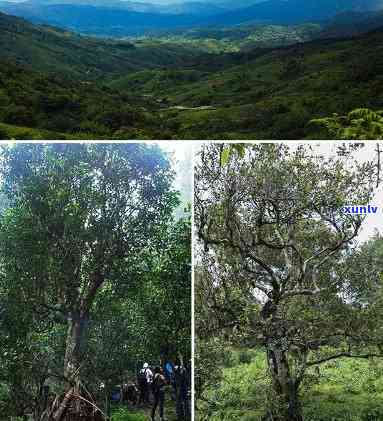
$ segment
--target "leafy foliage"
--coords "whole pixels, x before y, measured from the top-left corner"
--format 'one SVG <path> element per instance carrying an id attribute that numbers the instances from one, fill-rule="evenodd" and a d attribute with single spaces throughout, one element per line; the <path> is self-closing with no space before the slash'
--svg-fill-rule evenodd
<path id="1" fill-rule="evenodd" d="M 340 116 L 336 114 L 332 117 L 313 120 L 310 122 L 313 124 L 322 127 L 326 130 L 325 136 L 336 139 L 359 139 L 368 140 L 375 139 L 379 140 L 383 138 L 383 111 L 379 111 L 375 112 L 368 109 L 357 109 L 352 111 L 346 116 Z"/>

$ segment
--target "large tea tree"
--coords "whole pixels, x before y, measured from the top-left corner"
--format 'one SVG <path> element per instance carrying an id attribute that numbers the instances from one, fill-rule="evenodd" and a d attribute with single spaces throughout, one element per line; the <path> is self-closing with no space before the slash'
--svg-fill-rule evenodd
<path id="1" fill-rule="evenodd" d="M 352 161 L 353 153 L 345 153 L 328 158 L 315 153 L 310 147 L 289 147 L 281 145 L 257 145 L 234 148 L 230 156 L 223 145 L 209 145 L 202 148 L 196 174 L 196 228 L 201 242 L 200 265 L 201 279 L 199 283 L 204 290 L 205 310 L 199 313 L 209 315 L 211 329 L 224 331 L 226 336 L 235 337 L 247 346 L 262 346 L 265 350 L 273 390 L 276 398 L 274 406 L 268 410 L 267 419 L 297 421 L 302 420 L 302 411 L 299 399 L 299 390 L 309 368 L 338 357 L 368 357 L 380 354 L 381 334 L 377 331 L 376 312 L 372 304 L 380 276 L 375 276 L 378 282 L 371 282 L 370 272 L 360 270 L 360 278 L 353 264 L 354 242 L 360 232 L 363 216 L 351 215 L 344 212 L 344 205 L 370 203 L 376 183 L 376 167 L 374 162 L 358 163 Z M 357 295 L 362 284 L 372 294 Z"/>
<path id="2" fill-rule="evenodd" d="M 0 247 L 3 276 L 18 292 L 28 308 L 33 308 L 37 315 L 45 311 L 67 321 L 67 329 L 63 375 L 68 387 L 78 387 L 87 346 L 87 335 L 96 297 L 100 290 L 107 285 L 118 291 L 119 287 L 128 289 L 129 282 L 137 282 L 138 275 L 134 271 L 138 266 L 142 271 L 141 255 L 161 246 L 162 236 L 178 202 L 177 194 L 172 189 L 173 174 L 168 159 L 158 147 L 139 144 L 102 145 L 98 144 L 46 144 L 9 146 L 2 150 L 1 176 L 4 189 L 9 199 L 9 204 L 1 219 L 1 238 Z"/>

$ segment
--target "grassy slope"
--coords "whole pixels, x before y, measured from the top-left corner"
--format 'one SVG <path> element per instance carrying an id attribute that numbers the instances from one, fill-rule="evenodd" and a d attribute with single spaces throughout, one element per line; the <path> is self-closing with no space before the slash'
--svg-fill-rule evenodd
<path id="1" fill-rule="evenodd" d="M 369 362 L 362 360 L 340 359 L 321 366 L 319 374 L 314 370 L 310 370 L 307 374 L 308 379 L 301 394 L 305 419 L 307 421 L 378 421 L 383 419 L 383 363 L 376 361 Z M 224 376 L 219 390 L 210 390 L 206 397 L 216 402 L 216 406 L 211 406 L 212 410 L 209 417 L 205 417 L 208 413 L 205 403 L 200 403 L 197 420 L 224 421 L 260 421 L 268 398 L 269 377 L 266 370 L 265 357 L 262 352 L 233 352 L 230 367 L 224 369 Z"/>
<path id="2" fill-rule="evenodd" d="M 26 127 L 11 125 L 0 123 L 0 139 L 4 139 L 4 138 L 13 140 L 28 139 L 32 140 L 49 139 L 51 140 L 66 139 L 66 136 L 62 133 L 52 132 L 47 130 L 33 129 Z"/>

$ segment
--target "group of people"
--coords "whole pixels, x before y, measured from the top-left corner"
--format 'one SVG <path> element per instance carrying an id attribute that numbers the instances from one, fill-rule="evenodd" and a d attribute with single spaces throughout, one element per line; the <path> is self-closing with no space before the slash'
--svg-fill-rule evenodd
<path id="1" fill-rule="evenodd" d="M 171 385 L 172 398 L 176 403 L 177 420 L 185 420 L 190 419 L 190 409 L 189 400 L 190 378 L 191 380 L 190 370 L 186 367 L 177 359 L 174 364 L 169 360 L 163 367 L 157 366 L 152 370 L 146 362 L 138 373 L 137 380 L 139 395 L 138 404 L 151 404 L 151 394 L 153 397 L 151 415 L 152 421 L 154 420 L 158 408 L 161 421 L 166 421 L 164 414 L 165 390 L 165 385 Z"/>

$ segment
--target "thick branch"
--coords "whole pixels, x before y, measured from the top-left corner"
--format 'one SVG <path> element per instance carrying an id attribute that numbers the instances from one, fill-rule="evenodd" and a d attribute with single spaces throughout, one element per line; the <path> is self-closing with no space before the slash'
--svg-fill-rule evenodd
<path id="1" fill-rule="evenodd" d="M 92 304 L 96 294 L 99 289 L 102 285 L 105 279 L 103 274 L 98 270 L 92 274 L 90 281 L 89 289 L 81 301 L 81 310 L 85 312 L 88 312 Z"/>
<path id="2" fill-rule="evenodd" d="M 321 364 L 328 361 L 344 357 L 351 358 L 365 359 L 376 358 L 382 358 L 383 354 L 373 354 L 375 353 L 369 354 L 354 354 L 346 352 L 341 352 L 343 353 L 336 354 L 319 360 L 313 361 L 309 361 L 307 364 L 308 367 Z"/>

